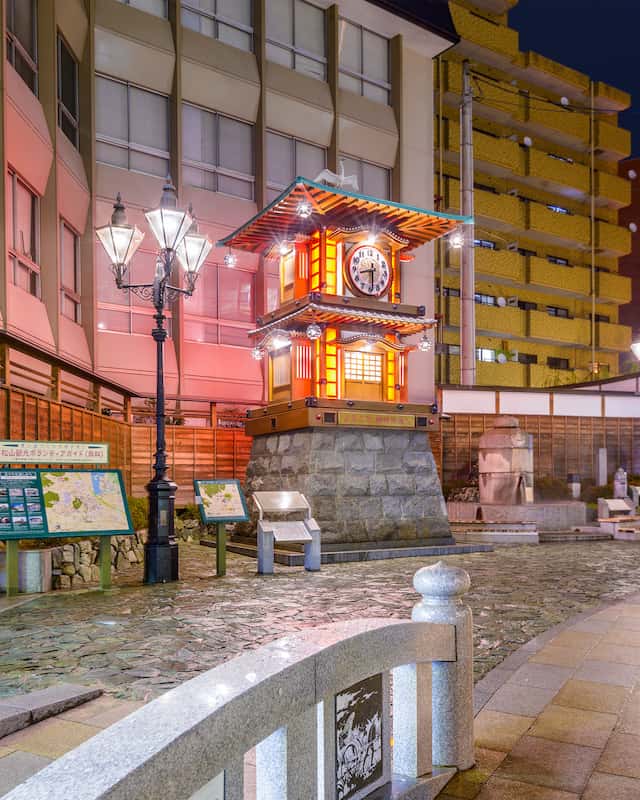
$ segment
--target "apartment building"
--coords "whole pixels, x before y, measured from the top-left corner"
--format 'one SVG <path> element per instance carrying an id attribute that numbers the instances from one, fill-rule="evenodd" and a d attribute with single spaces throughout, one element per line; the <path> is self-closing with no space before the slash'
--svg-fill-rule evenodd
<path id="1" fill-rule="evenodd" d="M 477 383 L 500 386 L 550 386 L 618 375 L 620 355 L 630 350 L 631 328 L 620 323 L 619 308 L 631 299 L 631 279 L 619 273 L 619 259 L 631 251 L 632 233 L 619 219 L 619 211 L 630 203 L 631 189 L 627 174 L 618 175 L 618 162 L 630 154 L 630 133 L 618 126 L 618 114 L 631 104 L 627 94 L 534 52 L 520 52 L 518 32 L 508 26 L 508 14 L 518 0 L 451 0 L 450 8 L 461 42 L 436 61 L 436 193 L 442 210 L 459 211 L 459 114 L 464 59 L 470 60 L 474 98 L 476 324 Z M 437 309 L 442 321 L 436 379 L 443 384 L 459 382 L 459 251 L 442 246 L 438 249 L 436 276 L 438 293 Z"/>
<path id="2" fill-rule="evenodd" d="M 117 193 L 121 194 L 129 220 L 146 233 L 128 276 L 135 282 L 152 280 L 155 252 L 143 212 L 158 205 L 165 176 L 171 174 L 182 207 L 192 206 L 200 227 L 215 243 L 254 215 L 298 175 L 313 178 L 326 167 L 358 177 L 360 192 L 429 208 L 433 207 L 433 59 L 457 41 L 446 0 L 423 6 L 387 0 L 345 0 L 338 4 L 312 0 L 7 0 L 3 34 L 4 72 L 0 149 L 5 167 L 4 224 L 0 236 L 7 255 L 0 270 L 0 307 L 3 380 L 41 394 L 114 413 L 121 412 L 119 388 L 149 396 L 155 393 L 155 345 L 149 334 L 153 324 L 151 304 L 116 288 L 113 275 L 93 231 L 108 222 Z M 178 300 L 169 311 L 170 338 L 166 347 L 166 392 L 197 409 L 201 400 L 244 407 L 263 401 L 262 365 L 253 360 L 247 332 L 278 300 L 277 263 L 214 247 L 201 273 L 193 298 Z M 433 252 L 425 246 L 403 288 L 408 302 L 423 303 L 434 314 Z M 416 384 L 417 400 L 433 398 L 433 355 L 417 354 L 423 361 Z"/>

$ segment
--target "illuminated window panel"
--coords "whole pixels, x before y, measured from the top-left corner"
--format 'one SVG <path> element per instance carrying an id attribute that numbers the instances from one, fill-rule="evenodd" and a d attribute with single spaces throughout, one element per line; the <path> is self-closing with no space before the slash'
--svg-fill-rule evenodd
<path id="1" fill-rule="evenodd" d="M 327 239 L 325 252 L 326 254 L 326 291 L 331 294 L 337 294 L 337 276 L 338 272 L 337 267 L 337 243 L 333 240 Z"/>
<path id="2" fill-rule="evenodd" d="M 392 401 L 395 399 L 395 353 L 391 351 L 386 352 L 387 364 L 387 400 Z"/>
<path id="3" fill-rule="evenodd" d="M 379 384 L 382 380 L 382 356 L 377 354 L 363 353 L 363 378 L 365 383 L 374 383 Z"/>
<path id="4" fill-rule="evenodd" d="M 306 380 L 311 378 L 311 344 L 298 344 L 296 347 L 296 379 Z"/>
<path id="5" fill-rule="evenodd" d="M 290 385 L 291 363 L 291 356 L 289 351 L 285 351 L 272 356 L 272 381 L 274 389 Z"/>
<path id="6" fill-rule="evenodd" d="M 316 340 L 314 344 L 315 348 L 314 354 L 315 360 L 315 373 L 314 392 L 316 397 L 320 396 L 320 366 L 321 348 L 321 344 L 320 340 Z"/>
<path id="7" fill-rule="evenodd" d="M 311 247 L 310 274 L 310 291 L 320 291 L 320 243 L 319 236 L 316 234 L 313 239 Z"/>
<path id="8" fill-rule="evenodd" d="M 326 336 L 327 343 L 325 352 L 326 370 L 326 379 L 327 397 L 337 398 L 338 394 L 337 388 L 338 386 L 338 361 L 337 346 L 335 342 L 337 334 L 334 329 L 328 329 Z"/>

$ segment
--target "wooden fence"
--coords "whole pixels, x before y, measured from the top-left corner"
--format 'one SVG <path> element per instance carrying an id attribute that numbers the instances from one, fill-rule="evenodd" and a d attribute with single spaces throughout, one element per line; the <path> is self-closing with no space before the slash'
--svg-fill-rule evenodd
<path id="1" fill-rule="evenodd" d="M 519 419 L 522 429 L 533 435 L 535 477 L 550 476 L 565 480 L 568 474 L 575 473 L 586 479 L 596 480 L 597 456 L 600 447 L 608 450 L 608 468 L 611 475 L 620 464 L 631 473 L 640 474 L 640 419 L 617 418 L 521 415 Z M 450 419 L 442 421 L 441 432 L 432 436 L 434 451 L 438 451 L 442 460 L 441 475 L 445 485 L 456 480 L 464 480 L 477 470 L 479 437 L 494 426 L 495 415 L 452 414 Z M 439 437 L 439 443 L 433 441 Z"/>
<path id="2" fill-rule="evenodd" d="M 155 450 L 155 427 L 150 425 L 133 425 L 90 411 L 30 394 L 21 390 L 0 386 L 0 439 L 55 441 L 98 441 L 110 444 L 110 467 L 121 469 L 128 493 L 135 496 L 145 496 L 145 486 L 152 476 L 153 455 Z M 170 476 L 179 486 L 177 500 L 180 505 L 193 502 L 193 478 L 234 477 L 244 479 L 251 448 L 251 440 L 241 428 L 219 428 L 167 426 L 167 446 Z"/>

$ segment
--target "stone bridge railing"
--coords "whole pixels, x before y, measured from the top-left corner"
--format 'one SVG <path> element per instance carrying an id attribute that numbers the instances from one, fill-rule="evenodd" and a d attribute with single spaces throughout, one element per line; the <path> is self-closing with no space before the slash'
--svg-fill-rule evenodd
<path id="1" fill-rule="evenodd" d="M 473 765 L 472 640 L 471 612 L 461 601 L 470 584 L 466 571 L 439 563 L 416 572 L 413 585 L 423 597 L 413 610 L 412 621 L 373 619 L 347 621 L 296 633 L 224 663 L 156 699 L 45 768 L 8 794 L 4 800 L 49 800 L 54 796 L 85 800 L 242 800 L 254 796 L 259 800 L 358 800 L 389 781 L 394 784 L 393 798 L 432 799 L 456 771 Z M 245 778 L 245 755 L 255 748 L 255 789 Z"/>

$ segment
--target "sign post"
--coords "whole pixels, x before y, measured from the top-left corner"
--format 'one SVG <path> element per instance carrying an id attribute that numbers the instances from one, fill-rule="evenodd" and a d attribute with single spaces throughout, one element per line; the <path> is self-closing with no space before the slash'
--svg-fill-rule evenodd
<path id="1" fill-rule="evenodd" d="M 226 535 L 225 524 L 229 522 L 245 522 L 250 520 L 245 498 L 238 480 L 225 479 L 194 480 L 194 486 L 197 503 L 203 524 L 216 524 L 216 571 L 217 577 L 223 577 L 226 573 Z"/>

